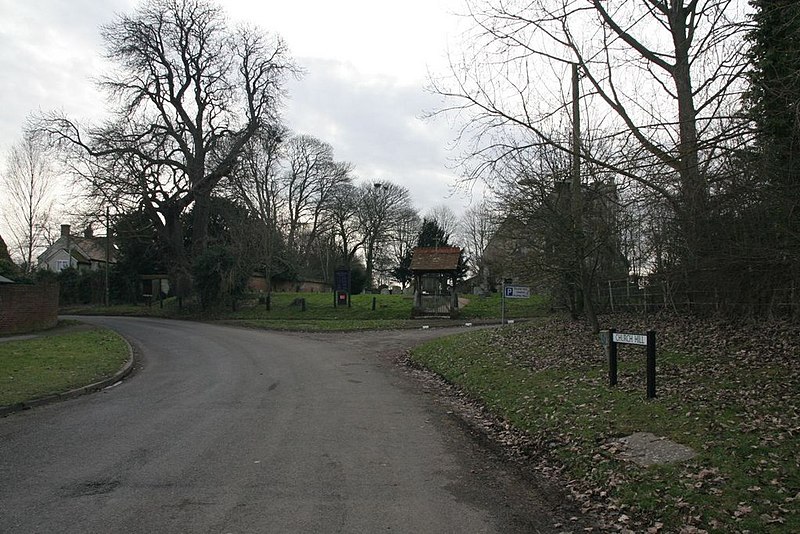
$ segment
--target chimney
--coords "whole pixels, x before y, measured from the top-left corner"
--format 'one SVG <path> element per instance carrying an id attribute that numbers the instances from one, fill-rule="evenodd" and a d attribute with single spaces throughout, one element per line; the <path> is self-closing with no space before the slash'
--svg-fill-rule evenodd
<path id="1" fill-rule="evenodd" d="M 93 236 L 93 230 L 91 225 L 90 225 L 88 226 L 87 226 L 84 232 L 84 237 L 87 238 L 92 238 Z"/>
<path id="2" fill-rule="evenodd" d="M 62 224 L 61 227 L 61 237 L 69 237 L 70 233 L 70 225 L 68 224 Z"/>

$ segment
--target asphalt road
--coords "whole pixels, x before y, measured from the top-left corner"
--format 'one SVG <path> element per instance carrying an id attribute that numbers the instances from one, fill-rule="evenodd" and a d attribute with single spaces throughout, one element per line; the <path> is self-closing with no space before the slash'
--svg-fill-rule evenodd
<path id="1" fill-rule="evenodd" d="M 140 361 L 138 372 L 117 386 L 94 394 L 0 418 L 0 532 L 150 533 L 173 532 L 415 532 L 551 532 L 558 519 L 550 514 L 546 494 L 506 471 L 502 463 L 466 434 L 454 417 L 393 366 L 384 353 L 442 334 L 435 329 L 357 334 L 285 334 L 187 322 L 129 318 L 89 318 L 84 320 L 113 328 L 130 340 Z"/>

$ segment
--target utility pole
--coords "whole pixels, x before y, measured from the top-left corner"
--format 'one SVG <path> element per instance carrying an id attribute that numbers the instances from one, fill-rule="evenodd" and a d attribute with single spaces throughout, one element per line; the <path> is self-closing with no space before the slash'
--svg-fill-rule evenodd
<path id="1" fill-rule="evenodd" d="M 576 283 L 582 294 L 583 306 L 588 319 L 593 329 L 598 332 L 599 328 L 589 285 L 589 277 L 586 271 L 584 254 L 586 249 L 583 222 L 583 206 L 581 176 L 581 150 L 580 137 L 581 133 L 580 112 L 579 64 L 572 63 L 572 117 L 573 121 L 572 136 L 571 203 L 571 214 L 575 256 L 574 260 L 577 264 Z M 574 304 L 578 304 L 577 297 Z"/>
<path id="2" fill-rule="evenodd" d="M 105 278 L 105 296 L 104 303 L 107 308 L 110 305 L 109 290 L 109 269 L 111 245 L 110 216 L 109 208 L 107 205 L 106 210 L 106 245 Z"/>

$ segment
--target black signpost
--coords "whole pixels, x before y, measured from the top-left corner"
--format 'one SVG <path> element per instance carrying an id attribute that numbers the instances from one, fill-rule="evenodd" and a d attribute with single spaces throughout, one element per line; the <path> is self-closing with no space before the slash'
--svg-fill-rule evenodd
<path id="1" fill-rule="evenodd" d="M 656 331 L 647 331 L 645 335 L 639 334 L 619 333 L 613 328 L 603 332 L 603 339 L 606 345 L 609 362 L 609 383 L 612 387 L 617 384 L 617 344 L 632 344 L 646 347 L 646 390 L 648 399 L 656 397 Z"/>

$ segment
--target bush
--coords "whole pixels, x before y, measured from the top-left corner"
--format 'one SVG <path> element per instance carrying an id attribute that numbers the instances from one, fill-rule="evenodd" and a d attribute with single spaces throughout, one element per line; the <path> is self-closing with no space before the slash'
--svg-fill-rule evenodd
<path id="1" fill-rule="evenodd" d="M 211 246 L 196 259 L 193 266 L 193 279 L 203 310 L 221 304 L 226 297 L 236 298 L 243 293 L 250 273 L 246 270 L 240 268 L 230 250 L 224 246 Z"/>
<path id="2" fill-rule="evenodd" d="M 60 305 L 81 304 L 99 304 L 104 302 L 105 298 L 105 273 L 102 271 L 83 271 L 73 268 L 69 268 L 62 270 L 56 277 L 60 284 Z M 45 279 L 51 276 L 42 274 L 40 278 Z"/>

